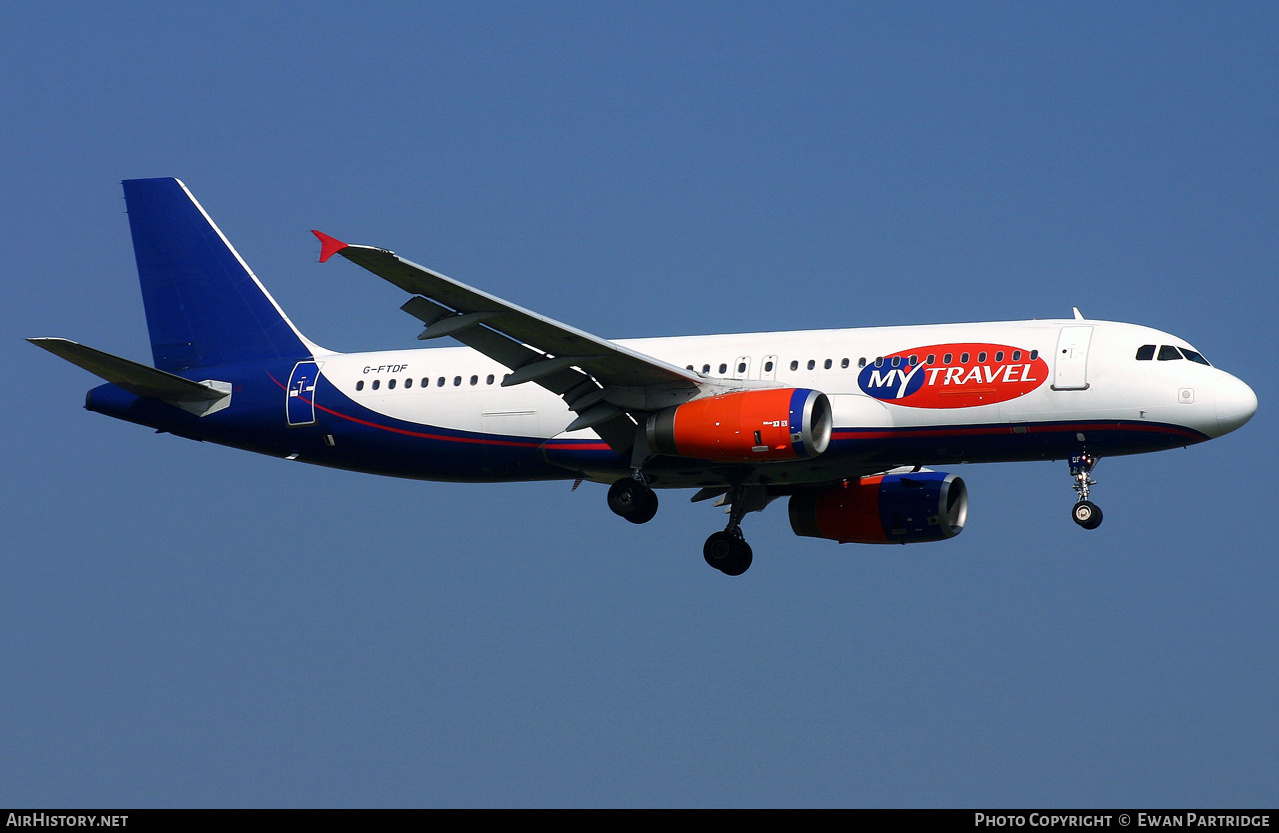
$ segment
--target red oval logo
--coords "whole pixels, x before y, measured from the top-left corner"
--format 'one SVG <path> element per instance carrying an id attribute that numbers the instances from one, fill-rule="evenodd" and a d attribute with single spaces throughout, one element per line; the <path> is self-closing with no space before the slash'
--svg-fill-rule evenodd
<path id="1" fill-rule="evenodd" d="M 859 387 L 867 394 L 882 401 L 909 407 L 942 409 L 971 407 L 1007 401 L 1029 393 L 1048 380 L 1048 365 L 1035 351 L 1006 345 L 983 343 L 957 343 L 913 348 L 879 358 L 864 368 L 858 376 Z"/>

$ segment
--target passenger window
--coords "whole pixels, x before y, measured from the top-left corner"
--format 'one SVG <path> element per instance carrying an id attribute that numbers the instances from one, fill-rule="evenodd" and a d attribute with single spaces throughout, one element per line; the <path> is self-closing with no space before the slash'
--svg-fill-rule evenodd
<path id="1" fill-rule="evenodd" d="M 1012 359 L 1015 363 L 1021 361 L 1021 350 L 1015 350 L 1012 355 Z"/>
<path id="2" fill-rule="evenodd" d="M 426 388 L 430 386 L 430 381 L 429 377 L 425 377 L 420 380 L 420 385 L 422 388 Z"/>
<path id="3" fill-rule="evenodd" d="M 978 356 L 978 363 L 985 363 L 987 358 L 987 354 L 985 351 L 981 351 Z"/>
<path id="4" fill-rule="evenodd" d="M 961 364 L 967 364 L 970 358 L 970 354 L 966 352 L 961 354 L 960 361 Z"/>
<path id="5" fill-rule="evenodd" d="M 795 372 L 798 368 L 798 360 L 793 360 L 790 364 L 790 370 Z"/>
<path id="6" fill-rule="evenodd" d="M 863 368 L 866 366 L 867 362 L 866 358 L 863 357 L 859 358 L 858 367 Z"/>
<path id="7" fill-rule="evenodd" d="M 912 367 L 918 365 L 919 361 L 917 355 L 910 355 L 908 358 L 908 365 Z"/>
<path id="8" fill-rule="evenodd" d="M 943 355 L 943 364 L 949 365 L 952 363 L 953 355 L 952 353 L 948 353 Z"/>
<path id="9" fill-rule="evenodd" d="M 1032 350 L 1029 357 L 1031 361 L 1037 360 L 1038 356 L 1038 350 Z"/>
<path id="10" fill-rule="evenodd" d="M 891 367 L 896 368 L 901 365 L 901 358 L 896 356 L 891 358 Z"/>
<path id="11" fill-rule="evenodd" d="M 1139 361 L 1149 361 L 1153 360 L 1156 348 L 1156 346 L 1152 344 L 1147 344 L 1138 348 L 1135 358 Z"/>
<path id="12" fill-rule="evenodd" d="M 874 361 L 874 365 L 878 368 L 882 368 L 884 364 L 884 357 L 877 357 Z"/>
<path id="13" fill-rule="evenodd" d="M 830 370 L 833 365 L 833 361 L 830 359 L 826 359 L 824 362 L 824 369 Z"/>
<path id="14" fill-rule="evenodd" d="M 478 376 L 473 374 L 470 378 L 470 386 L 474 386 L 478 384 Z"/>
<path id="15" fill-rule="evenodd" d="M 371 386 L 373 390 L 378 390 L 380 386 L 380 380 L 374 380 Z"/>
<path id="16" fill-rule="evenodd" d="M 925 361 L 926 365 L 934 365 L 936 358 L 936 354 L 928 354 Z"/>
<path id="17" fill-rule="evenodd" d="M 456 376 L 453 382 L 454 386 L 460 386 L 462 383 L 462 376 Z"/>
<path id="18" fill-rule="evenodd" d="M 364 382 L 362 380 L 357 382 L 355 387 L 356 391 L 362 391 L 364 386 Z"/>
<path id="19" fill-rule="evenodd" d="M 765 372 L 772 372 L 774 368 L 774 364 L 771 360 L 765 363 L 765 369 L 764 367 Z"/>
<path id="20" fill-rule="evenodd" d="M 1157 357 L 1159 361 L 1182 360 L 1183 357 L 1176 347 L 1167 345 L 1161 345 Z"/>
<path id="21" fill-rule="evenodd" d="M 810 359 L 807 363 L 807 370 L 815 370 L 815 360 Z"/>
<path id="22" fill-rule="evenodd" d="M 745 374 L 747 366 L 745 362 L 740 362 L 737 367 L 737 374 Z"/>
<path id="23" fill-rule="evenodd" d="M 841 369 L 847 369 L 850 364 L 850 360 L 847 358 L 843 358 L 841 361 Z"/>
<path id="24" fill-rule="evenodd" d="M 446 384 L 446 379 L 442 376 L 437 379 L 437 386 L 442 387 Z"/>
<path id="25" fill-rule="evenodd" d="M 412 382 L 413 382 L 412 378 L 409 378 L 405 380 L 404 384 L 405 388 L 411 388 L 412 386 Z"/>
<path id="26" fill-rule="evenodd" d="M 489 374 L 486 378 L 486 384 L 490 385 L 494 384 L 495 378 L 493 374 Z"/>
<path id="27" fill-rule="evenodd" d="M 997 351 L 995 355 L 995 363 L 1002 363 L 1004 360 L 1004 355 L 1003 351 Z"/>
<path id="28" fill-rule="evenodd" d="M 722 362 L 719 366 L 718 371 L 721 376 L 725 375 L 727 372 L 727 364 Z"/>

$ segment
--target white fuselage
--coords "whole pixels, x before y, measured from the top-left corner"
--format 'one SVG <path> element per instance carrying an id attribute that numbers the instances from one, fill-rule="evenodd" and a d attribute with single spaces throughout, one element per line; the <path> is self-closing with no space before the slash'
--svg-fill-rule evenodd
<path id="1" fill-rule="evenodd" d="M 1189 347 L 1183 339 L 1143 326 L 1101 321 L 1044 320 L 1032 321 L 756 333 L 617 340 L 625 346 L 743 388 L 764 384 L 814 388 L 830 396 L 838 428 L 1005 424 L 1036 421 L 1139 420 L 1184 426 L 1212 438 L 1229 429 L 1235 378 L 1215 368 L 1190 361 L 1136 361 L 1135 352 L 1143 344 Z M 560 398 L 533 384 L 501 387 L 507 368 L 463 346 L 318 356 L 324 377 L 352 400 L 373 411 L 403 421 L 458 430 L 549 438 L 560 435 L 575 416 Z M 872 398 L 857 386 L 862 367 L 879 357 L 938 344 L 984 344 L 1010 345 L 1045 358 L 1050 375 L 1036 380 L 1024 362 L 986 360 L 982 377 L 965 380 L 946 366 L 920 367 L 938 385 L 955 387 L 994 382 L 1040 382 L 1030 391 L 1007 401 L 954 408 L 920 408 Z M 1082 363 L 1085 388 L 1054 390 L 1055 350 L 1062 327 L 1089 326 L 1093 333 Z M 1227 391 L 1219 413 L 1218 388 Z"/>
<path id="2" fill-rule="evenodd" d="M 622 340 L 617 344 L 705 375 L 710 395 L 738 389 L 785 386 L 818 390 L 828 397 L 833 411 L 833 448 L 816 461 L 759 466 L 756 475 L 810 482 L 880 470 L 885 466 L 1063 458 L 1079 452 L 1110 456 L 1192 444 L 1234 430 L 1255 411 L 1255 396 L 1242 382 L 1214 367 L 1184 357 L 1194 352 L 1184 340 L 1148 327 L 1113 322 L 1063 319 L 719 335 Z M 472 435 L 488 442 L 541 445 L 548 455 L 575 442 L 585 449 L 596 436 L 590 429 L 565 433 L 575 415 L 559 397 L 532 383 L 502 387 L 509 369 L 466 347 L 316 355 L 322 376 L 345 401 L 398 425 Z M 617 464 L 551 458 L 571 473 L 608 482 L 617 476 Z M 657 485 L 680 486 L 708 482 L 707 467 L 695 472 L 685 465 L 682 475 L 654 473 Z M 1136 358 L 1143 345 L 1170 352 L 1166 360 Z M 329 409 L 329 416 L 343 416 L 341 404 Z M 496 469 L 481 478 L 507 479 Z"/>

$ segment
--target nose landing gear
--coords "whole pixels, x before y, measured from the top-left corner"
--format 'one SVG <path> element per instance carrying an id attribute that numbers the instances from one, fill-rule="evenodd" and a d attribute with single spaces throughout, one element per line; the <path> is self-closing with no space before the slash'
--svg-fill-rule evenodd
<path id="1" fill-rule="evenodd" d="M 1089 530 L 1095 529 L 1101 524 L 1103 517 L 1101 509 L 1088 499 L 1091 486 L 1098 482 L 1091 477 L 1092 470 L 1098 462 L 1098 458 L 1086 453 L 1069 458 L 1070 472 L 1075 481 L 1073 488 L 1077 494 L 1077 500 L 1072 510 L 1072 518 L 1079 526 Z"/>

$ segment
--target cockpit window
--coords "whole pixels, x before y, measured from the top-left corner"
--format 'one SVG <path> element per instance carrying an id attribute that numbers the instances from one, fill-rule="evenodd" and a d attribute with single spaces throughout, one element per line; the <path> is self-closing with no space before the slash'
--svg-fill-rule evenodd
<path id="1" fill-rule="evenodd" d="M 1184 358 L 1176 347 L 1168 345 L 1161 345 L 1159 349 L 1158 356 L 1159 361 L 1181 360 Z"/>
<path id="2" fill-rule="evenodd" d="M 1147 344 L 1139 347 L 1136 353 L 1136 360 L 1141 361 L 1149 361 L 1153 360 L 1155 354 L 1156 346 L 1152 344 Z"/>
<path id="3" fill-rule="evenodd" d="M 1184 347 L 1180 350 L 1186 358 L 1190 361 L 1208 366 L 1212 366 L 1210 364 L 1202 355 L 1195 351 Z"/>

